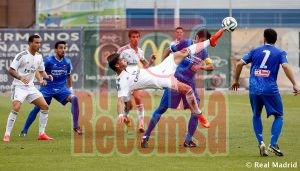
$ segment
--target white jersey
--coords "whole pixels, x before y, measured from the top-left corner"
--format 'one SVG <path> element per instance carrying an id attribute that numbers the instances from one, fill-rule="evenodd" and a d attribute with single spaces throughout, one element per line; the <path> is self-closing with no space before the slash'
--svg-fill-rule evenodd
<path id="1" fill-rule="evenodd" d="M 45 69 L 42 55 L 38 53 L 37 52 L 34 56 L 27 50 L 25 51 L 23 51 L 16 55 L 13 61 L 10 66 L 11 68 L 15 69 L 18 74 L 18 75 L 27 77 L 29 81 L 30 82 L 26 85 L 34 86 L 33 82 L 35 77 L 35 73 L 37 70 L 40 71 L 44 71 Z M 25 85 L 22 81 L 14 78 L 12 85 Z"/>
<path id="2" fill-rule="evenodd" d="M 117 76 L 116 80 L 118 95 L 118 97 L 124 97 L 128 98 L 125 100 L 130 100 L 130 94 L 132 90 L 141 89 L 164 89 L 162 88 L 176 89 L 178 85 L 173 85 L 172 83 L 172 79 L 174 79 L 174 74 L 177 67 L 177 65 L 174 61 L 174 59 L 173 54 L 170 54 L 163 62 L 158 65 L 153 67 L 149 67 L 148 69 L 136 69 L 131 72 L 125 71 L 125 70 L 120 73 L 121 74 Z"/>
<path id="3" fill-rule="evenodd" d="M 170 46 L 178 44 L 180 42 L 176 39 L 174 40 L 170 43 Z"/>
<path id="4" fill-rule="evenodd" d="M 138 48 L 138 51 L 135 51 L 132 47 L 131 49 L 130 44 L 124 46 L 120 48 L 119 48 L 118 52 L 127 62 L 128 66 L 127 71 L 130 72 L 136 70 L 138 67 L 138 63 L 141 59 L 142 61 L 146 60 L 144 56 L 144 51 L 142 49 Z"/>

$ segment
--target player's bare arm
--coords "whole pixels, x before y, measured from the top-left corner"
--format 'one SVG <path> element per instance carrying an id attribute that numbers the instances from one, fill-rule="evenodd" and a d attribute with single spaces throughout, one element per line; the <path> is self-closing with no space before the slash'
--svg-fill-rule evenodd
<path id="1" fill-rule="evenodd" d="M 294 95 L 298 95 L 300 92 L 299 86 L 297 84 L 295 80 L 294 75 L 291 68 L 290 68 L 289 64 L 286 63 L 282 65 L 282 67 L 288 79 L 289 79 L 293 86 L 293 91 Z"/>
<path id="2" fill-rule="evenodd" d="M 233 82 L 231 86 L 231 89 L 235 91 L 237 91 L 240 85 L 239 82 L 240 75 L 244 65 L 246 64 L 241 60 L 237 63 L 234 79 Z"/>
<path id="3" fill-rule="evenodd" d="M 130 112 L 129 111 L 129 108 L 127 107 L 131 107 L 130 106 L 129 102 L 124 103 L 126 102 L 124 102 L 124 97 L 118 97 L 117 107 L 118 119 L 118 124 L 120 124 L 124 122 L 127 122 L 128 120 L 126 113 Z"/>
<path id="4" fill-rule="evenodd" d="M 10 67 L 8 71 L 11 76 L 21 81 L 25 84 L 28 84 L 29 83 L 29 79 L 24 76 L 20 76 L 15 69 L 14 69 Z"/>
<path id="5" fill-rule="evenodd" d="M 156 55 L 152 54 L 153 55 L 150 55 L 148 59 L 150 60 L 146 61 L 148 60 L 140 60 L 140 61 L 143 65 L 144 68 L 148 68 L 148 67 L 152 66 L 156 58 Z"/>
<path id="6" fill-rule="evenodd" d="M 171 52 L 170 48 L 166 48 L 164 51 L 162 56 L 162 60 L 163 60 L 167 57 L 168 57 Z"/>
<path id="7" fill-rule="evenodd" d="M 213 71 L 214 69 L 214 67 L 211 59 L 210 58 L 206 58 L 205 60 L 196 65 L 192 65 L 191 67 L 191 71 L 192 70 L 196 72 L 201 70 L 206 71 Z"/>
<path id="8" fill-rule="evenodd" d="M 47 85 L 47 81 L 43 79 L 43 78 L 39 72 L 36 72 L 35 74 L 35 78 L 39 81 L 40 85 L 44 86 Z"/>
<path id="9" fill-rule="evenodd" d="M 53 76 L 52 75 L 48 75 L 45 71 L 39 71 L 39 73 L 42 77 L 51 81 L 53 81 Z"/>

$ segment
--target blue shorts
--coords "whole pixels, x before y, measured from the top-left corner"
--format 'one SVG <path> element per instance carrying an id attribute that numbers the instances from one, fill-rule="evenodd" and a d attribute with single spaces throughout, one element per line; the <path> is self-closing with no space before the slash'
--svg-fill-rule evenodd
<path id="1" fill-rule="evenodd" d="M 188 109 L 189 107 L 188 102 L 187 102 L 185 94 L 178 93 L 177 91 L 171 90 L 170 89 L 166 89 L 161 99 L 160 106 L 161 107 L 176 109 L 180 103 L 181 99 L 183 100 L 184 109 Z M 200 99 L 196 90 L 195 85 L 196 84 L 190 84 L 189 86 L 191 87 L 193 91 L 199 108 L 200 105 Z"/>
<path id="2" fill-rule="evenodd" d="M 41 87 L 40 91 L 43 95 L 47 103 L 50 104 L 53 97 L 55 99 L 63 105 L 67 104 L 68 103 L 67 98 L 71 95 L 72 95 L 71 91 L 68 89 L 70 88 L 64 87 L 60 89 L 53 88 L 49 88 Z"/>
<path id="3" fill-rule="evenodd" d="M 265 106 L 266 112 L 268 117 L 271 115 L 276 115 L 283 116 L 283 107 L 281 98 L 280 94 L 269 95 L 265 95 L 249 94 L 250 98 L 250 101 L 252 109 L 254 115 L 260 115 L 262 111 L 263 106 Z"/>

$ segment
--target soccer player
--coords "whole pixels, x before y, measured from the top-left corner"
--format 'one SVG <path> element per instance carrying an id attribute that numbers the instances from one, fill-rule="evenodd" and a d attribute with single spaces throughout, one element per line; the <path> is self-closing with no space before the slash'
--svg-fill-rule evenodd
<path id="1" fill-rule="evenodd" d="M 149 61 L 146 60 L 144 56 L 144 51 L 138 47 L 138 45 L 140 37 L 140 33 L 138 30 L 132 29 L 128 32 L 129 42 L 130 43 L 122 47 L 118 50 L 118 53 L 123 57 L 124 57 L 127 62 L 128 66 L 126 69 L 129 73 L 130 72 L 137 69 L 138 68 L 138 64 L 139 60 L 142 64 L 143 68 L 147 68 L 152 65 L 155 59 L 155 56 L 153 55 L 150 56 Z M 134 90 L 132 93 L 134 99 L 137 106 L 137 113 L 139 128 L 139 132 L 143 133 L 144 131 L 144 106 L 142 102 L 142 96 L 143 90 Z"/>
<path id="2" fill-rule="evenodd" d="M 174 77 L 174 73 L 178 65 L 184 58 L 188 56 L 193 57 L 192 55 L 199 52 L 210 45 L 211 46 L 216 46 L 218 40 L 222 35 L 225 29 L 220 29 L 217 33 L 208 40 L 194 44 L 186 48 L 169 55 L 163 62 L 158 65 L 154 67 L 150 67 L 147 69 L 137 69 L 132 72 L 128 72 L 126 69 L 127 67 L 127 63 L 121 55 L 117 53 L 112 54 L 108 57 L 109 67 L 116 72 L 117 76 L 116 80 L 117 82 L 118 100 L 117 105 L 118 119 L 118 123 L 128 122 L 127 113 L 129 109 L 128 104 L 129 99 L 131 91 L 136 89 L 157 88 L 163 89 L 166 88 L 174 90 L 180 93 L 185 95 L 191 111 L 191 113 L 196 114 L 197 118 L 203 126 L 207 128 L 209 127 L 209 123 L 201 111 L 196 103 L 196 99 L 192 90 L 191 87 L 184 83 L 180 82 Z M 146 137 L 143 141 L 149 141 Z"/>
<path id="3" fill-rule="evenodd" d="M 12 62 L 8 71 L 11 76 L 15 78 L 12 83 L 12 90 L 11 94 L 12 104 L 12 109 L 8 117 L 7 122 L 5 134 L 3 138 L 3 142 L 9 142 L 12 129 L 22 104 L 24 100 L 35 105 L 39 106 L 41 110 L 40 114 L 39 127 L 39 133 L 38 140 L 52 140 L 52 138 L 46 135 L 45 130 L 47 124 L 48 116 L 48 105 L 40 92 L 35 88 L 33 83 L 36 71 L 39 71 L 42 77 L 47 78 L 45 79 L 53 80 L 53 77 L 45 72 L 45 69 L 42 55 L 38 53 L 41 46 L 41 40 L 40 36 L 36 35 L 30 35 L 28 39 L 29 48 L 28 49 L 17 54 Z M 44 84 L 42 80 L 40 83 Z"/>
<path id="4" fill-rule="evenodd" d="M 275 30 L 271 29 L 264 29 L 264 45 L 253 49 L 240 60 L 237 64 L 235 73 L 234 80 L 231 86 L 232 90 L 237 90 L 239 87 L 239 77 L 244 65 L 251 63 L 250 76 L 250 82 L 249 94 L 253 115 L 252 121 L 255 134 L 259 145 L 260 155 L 263 156 L 268 156 L 267 148 L 266 147 L 262 135 L 263 131 L 263 127 L 261 119 L 261 112 L 264 105 L 268 116 L 274 115 L 274 119 L 273 124 L 271 130 L 271 134 L 270 145 L 268 146 L 268 150 L 278 156 L 283 156 L 283 154 L 280 150 L 277 143 L 279 137 L 282 129 L 283 123 L 283 107 L 281 97 L 278 88 L 277 83 L 277 79 L 278 71 L 280 66 L 282 67 L 287 77 L 293 85 L 294 94 L 296 95 L 299 94 L 300 90 L 295 80 L 291 69 L 288 64 L 287 57 L 287 53 L 283 50 L 275 46 L 277 38 L 277 34 Z"/>
<path id="5" fill-rule="evenodd" d="M 83 130 L 78 126 L 79 112 L 78 98 L 73 94 L 72 83 L 72 78 L 71 73 L 72 69 L 71 60 L 65 56 L 66 48 L 66 41 L 59 41 L 55 43 L 55 55 L 50 56 L 46 58 L 44 65 L 45 66 L 45 70 L 48 74 L 53 76 L 53 81 L 49 82 L 45 85 L 40 87 L 40 90 L 49 106 L 53 97 L 55 99 L 63 105 L 66 105 L 69 101 L 71 104 L 71 112 L 73 116 L 73 129 L 77 134 L 81 135 Z M 39 106 L 35 106 L 29 114 L 23 129 L 20 134 L 23 138 L 27 133 L 29 128 L 35 119 L 39 111 L 41 110 Z"/>
<path id="6" fill-rule="evenodd" d="M 175 40 L 171 42 L 171 45 L 177 44 L 179 42 L 184 39 L 184 31 L 183 27 L 176 27 L 175 32 Z"/>
<path id="7" fill-rule="evenodd" d="M 193 57 L 184 58 L 182 62 L 178 66 L 174 75 L 177 80 L 190 86 L 196 98 L 197 104 L 200 109 L 200 99 L 197 92 L 194 81 L 194 76 L 198 70 L 212 71 L 214 68 L 212 62 L 212 60 L 208 57 L 208 53 L 206 49 L 204 49 L 200 52 L 193 55 L 195 56 Z M 166 112 L 168 108 L 176 109 L 182 98 L 184 106 L 184 110 L 189 108 L 189 106 L 185 95 L 173 90 L 166 89 L 161 99 L 160 105 L 154 112 L 151 119 L 148 127 L 142 139 L 149 139 L 152 131 L 160 119 L 161 115 Z M 194 147 L 198 146 L 192 141 L 193 134 L 197 128 L 198 124 L 197 114 L 191 112 L 191 116 L 189 121 L 188 130 L 184 144 L 184 147 Z M 188 47 L 194 43 L 194 41 L 190 39 L 182 40 L 176 44 L 170 46 L 170 52 L 176 52 Z M 202 42 L 210 38 L 212 36 L 207 29 L 202 29 L 197 32 L 196 42 Z M 144 140 L 141 144 L 141 148 L 148 148 L 148 142 Z M 203 60 L 206 63 L 203 67 Z"/>
<path id="8" fill-rule="evenodd" d="M 182 40 L 184 40 L 184 31 L 183 27 L 176 27 L 175 32 L 175 41 L 174 39 L 171 43 L 171 45 L 175 45 L 181 41 Z M 163 56 L 162 54 L 162 59 L 165 59 L 171 52 L 170 48 L 166 48 L 164 51 Z"/>

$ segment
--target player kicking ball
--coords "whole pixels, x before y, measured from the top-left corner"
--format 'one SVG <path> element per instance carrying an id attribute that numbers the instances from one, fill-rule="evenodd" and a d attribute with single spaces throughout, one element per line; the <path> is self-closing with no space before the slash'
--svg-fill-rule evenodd
<path id="1" fill-rule="evenodd" d="M 224 29 L 222 28 L 214 35 L 209 39 L 205 41 L 194 44 L 180 51 L 170 54 L 163 62 L 158 65 L 154 67 L 150 67 L 147 69 L 137 69 L 131 73 L 126 71 L 127 63 L 121 55 L 117 53 L 112 54 L 107 58 L 109 66 L 112 70 L 116 72 L 116 81 L 118 96 L 117 108 L 118 116 L 118 124 L 125 122 L 129 123 L 129 119 L 127 117 L 127 113 L 129 109 L 129 105 L 130 95 L 131 91 L 138 89 L 171 89 L 185 95 L 190 109 L 192 114 L 196 114 L 197 118 L 200 122 L 202 126 L 208 128 L 210 124 L 202 113 L 197 104 L 195 96 L 191 87 L 183 83 L 178 81 L 174 76 L 175 71 L 178 65 L 185 57 L 189 56 L 193 57 L 193 54 L 198 53 L 205 48 L 209 46 L 216 46 L 218 39 L 223 35 Z M 149 141 L 146 138 L 141 141 Z"/>
<path id="2" fill-rule="evenodd" d="M 7 122 L 5 134 L 3 138 L 3 142 L 9 142 L 11 133 L 16 119 L 19 112 L 22 104 L 24 100 L 37 106 L 41 109 L 40 112 L 39 129 L 39 133 L 38 140 L 52 140 L 52 138 L 46 135 L 45 130 L 47 124 L 48 118 L 48 112 L 49 108 L 43 96 L 34 86 L 33 82 L 37 70 L 41 75 L 41 76 L 49 80 L 53 80 L 53 77 L 45 72 L 45 69 L 42 55 L 38 53 L 41 46 L 41 40 L 40 36 L 36 35 L 31 35 L 28 39 L 29 48 L 28 49 L 17 54 L 11 64 L 8 72 L 14 79 L 12 83 L 12 90 L 11 95 L 12 105 L 12 109 L 8 117 Z M 43 80 L 39 83 L 43 84 Z"/>
<path id="3" fill-rule="evenodd" d="M 44 97 L 48 105 L 50 105 L 53 97 L 55 99 L 63 105 L 66 105 L 69 101 L 71 104 L 71 111 L 73 118 L 73 129 L 77 134 L 81 135 L 82 131 L 78 124 L 79 115 L 79 111 L 78 98 L 73 94 L 72 85 L 72 78 L 71 74 L 72 68 L 71 60 L 65 56 L 66 48 L 66 41 L 59 41 L 55 43 L 55 55 L 49 56 L 45 61 L 45 70 L 48 74 L 53 76 L 53 81 L 41 86 L 40 90 Z M 40 109 L 38 106 L 35 106 L 29 114 L 23 129 L 20 134 L 21 138 L 22 137 L 26 136 L 29 128 L 34 121 Z"/>
<path id="4" fill-rule="evenodd" d="M 183 60 L 177 67 L 174 75 L 177 80 L 186 84 L 190 86 L 192 89 L 196 98 L 197 104 L 200 108 L 200 98 L 196 90 L 196 86 L 194 80 L 195 75 L 199 70 L 210 71 L 214 69 L 212 61 L 209 57 L 207 49 L 203 49 L 200 53 L 196 53 L 193 57 L 188 57 Z M 176 109 L 182 99 L 183 103 L 184 109 L 188 109 L 189 107 L 185 95 L 169 89 L 166 89 L 163 94 L 159 107 L 155 110 L 150 121 L 147 129 L 143 137 L 148 140 L 153 130 L 163 114 L 167 111 L 168 108 Z M 188 47 L 196 42 L 201 42 L 206 40 L 210 38 L 211 36 L 210 32 L 206 29 L 200 29 L 196 35 L 196 40 L 189 39 L 185 39 L 178 42 L 172 45 L 167 49 L 165 54 L 168 55 L 172 52 L 176 52 Z M 198 122 L 197 115 L 192 113 L 189 121 L 187 134 L 184 143 L 183 142 L 184 147 L 197 147 L 196 143 L 193 142 L 192 138 L 198 126 Z M 141 148 L 147 148 L 149 143 L 145 142 L 145 144 L 141 144 Z M 205 65 L 202 64 L 205 63 Z"/>

